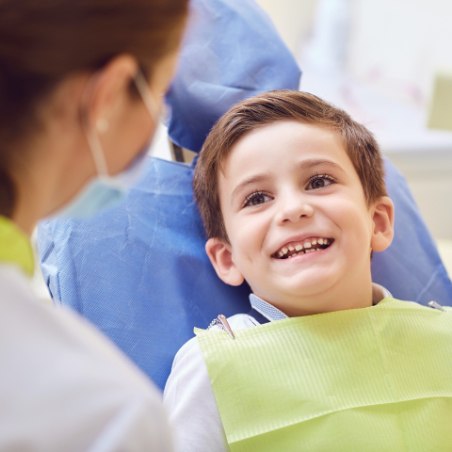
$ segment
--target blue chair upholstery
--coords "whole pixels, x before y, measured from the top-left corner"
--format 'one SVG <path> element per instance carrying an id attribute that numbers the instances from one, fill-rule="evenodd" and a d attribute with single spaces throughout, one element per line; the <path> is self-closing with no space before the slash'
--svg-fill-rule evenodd
<path id="1" fill-rule="evenodd" d="M 230 288 L 218 280 L 204 253 L 204 233 L 191 192 L 192 168 L 185 164 L 149 158 L 144 177 L 130 192 L 122 205 L 104 212 L 89 220 L 55 220 L 42 223 L 39 228 L 38 239 L 42 270 L 52 298 L 72 307 L 104 332 L 162 388 L 166 380 L 174 355 L 180 346 L 193 335 L 193 326 L 206 326 L 220 311 L 227 315 L 243 310 L 247 302 L 248 288 Z"/>
<path id="2" fill-rule="evenodd" d="M 93 323 L 108 336 L 162 388 L 169 373 L 173 357 L 180 346 L 193 335 L 193 326 L 205 327 L 219 313 L 230 315 L 248 308 L 248 287 L 227 287 L 217 278 L 204 252 L 205 237 L 192 195 L 192 169 L 190 165 L 149 158 L 143 177 L 130 192 L 124 203 L 87 221 L 57 220 L 42 222 L 38 232 L 38 246 L 43 274 L 53 298 L 73 308 Z M 171 109 L 169 128 L 171 138 L 182 147 L 198 150 L 210 128 L 218 116 L 238 100 L 267 89 L 298 88 L 300 73 L 293 59 L 266 18 L 253 3 L 245 0 L 193 0 L 192 6 L 199 12 L 185 42 L 180 69 L 168 97 Z M 425 303 L 431 299 L 452 306 L 452 285 L 442 264 L 434 244 L 403 179 L 391 164 L 387 161 L 387 182 L 396 206 L 396 238 L 391 248 L 373 258 L 373 272 L 375 280 L 386 286 L 399 298 L 416 300 Z M 204 46 L 195 45 L 199 36 Z M 232 44 L 236 38 L 239 45 Z"/>
<path id="3" fill-rule="evenodd" d="M 270 20 L 252 0 L 191 0 L 192 16 L 183 46 L 177 73 L 171 88 L 166 96 L 169 108 L 168 133 L 174 143 L 181 147 L 194 151 L 199 151 L 211 127 L 222 114 L 238 101 L 271 89 L 298 89 L 300 80 L 300 70 L 289 50 L 282 41 Z"/>
<path id="4" fill-rule="evenodd" d="M 452 306 L 452 284 L 433 240 L 423 220 L 405 179 L 389 160 L 385 160 L 386 182 L 389 194 L 395 205 L 395 234 L 393 242 L 387 251 L 380 253 L 375 253 L 372 262 L 372 275 L 374 281 L 383 285 L 396 297 L 400 299 L 416 301 L 425 305 L 431 300 L 435 300 L 444 305 Z"/>

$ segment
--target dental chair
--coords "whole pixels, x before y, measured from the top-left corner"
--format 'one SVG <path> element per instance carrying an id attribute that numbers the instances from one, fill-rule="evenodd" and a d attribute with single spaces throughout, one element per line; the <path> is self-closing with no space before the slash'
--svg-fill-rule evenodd
<path id="1" fill-rule="evenodd" d="M 53 299 L 76 310 L 111 338 L 160 388 L 164 387 L 175 354 L 179 347 L 193 335 L 193 326 L 206 327 L 220 312 L 228 316 L 248 309 L 248 286 L 234 287 L 226 286 L 217 278 L 204 251 L 205 235 L 192 195 L 193 165 L 149 157 L 143 176 L 122 204 L 89 220 L 48 220 L 39 225 L 38 247 L 43 275 Z M 250 1 L 192 0 L 193 17 L 183 48 L 178 72 L 167 98 L 169 107 L 168 132 L 175 145 L 195 151 L 199 150 L 210 128 L 220 115 L 236 102 L 265 90 L 283 88 L 298 89 L 300 74 L 298 67 L 266 16 Z M 452 285 L 434 244 L 403 178 L 390 162 L 386 161 L 388 188 L 396 206 L 396 235 L 392 246 L 385 252 L 374 255 L 372 269 L 374 280 L 388 288 L 397 298 L 414 300 L 424 304 L 433 299 L 441 304 L 452 305 Z"/>

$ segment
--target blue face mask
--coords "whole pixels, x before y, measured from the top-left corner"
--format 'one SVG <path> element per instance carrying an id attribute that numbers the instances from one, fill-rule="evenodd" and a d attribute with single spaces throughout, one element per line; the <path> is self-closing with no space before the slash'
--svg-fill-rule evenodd
<path id="1" fill-rule="evenodd" d="M 87 218 L 92 216 L 100 211 L 114 206 L 121 202 L 125 197 L 129 188 L 137 182 L 146 163 L 147 157 L 147 148 L 139 153 L 135 158 L 122 172 L 112 176 L 108 175 L 107 167 L 104 154 L 99 139 L 95 133 L 91 132 L 87 135 L 88 141 L 98 174 L 96 178 L 90 182 L 84 187 L 68 205 L 52 216 L 63 218 Z M 137 88 L 152 119 L 157 120 L 158 116 L 157 107 L 153 100 L 146 81 L 141 72 L 138 72 L 135 81 Z"/>

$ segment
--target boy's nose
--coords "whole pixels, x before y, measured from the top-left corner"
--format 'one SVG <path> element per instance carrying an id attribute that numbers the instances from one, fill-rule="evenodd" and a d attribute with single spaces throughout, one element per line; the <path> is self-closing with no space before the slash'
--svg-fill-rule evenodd
<path id="1" fill-rule="evenodd" d="M 286 200 L 282 206 L 278 213 L 278 222 L 283 223 L 296 222 L 303 218 L 307 218 L 312 216 L 314 212 L 314 209 L 311 203 L 310 203 L 305 199 L 297 198 L 299 199 L 292 199 L 290 200 Z"/>

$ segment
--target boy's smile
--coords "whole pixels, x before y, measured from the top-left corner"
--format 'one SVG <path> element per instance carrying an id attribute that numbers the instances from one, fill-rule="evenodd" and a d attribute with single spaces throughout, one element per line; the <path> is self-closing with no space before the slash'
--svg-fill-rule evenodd
<path id="1" fill-rule="evenodd" d="M 272 258 L 282 259 L 286 259 L 301 255 L 323 250 L 328 248 L 333 242 L 333 240 L 329 238 L 313 237 L 311 238 L 300 239 L 296 241 L 290 241 L 289 243 L 285 243 L 278 251 L 272 254 Z"/>
<path id="2" fill-rule="evenodd" d="M 229 284 L 238 284 L 245 278 L 255 294 L 292 316 L 358 307 L 370 306 L 372 298 L 370 263 L 371 249 L 379 251 L 389 244 L 381 241 L 381 231 L 391 227 L 392 204 L 385 196 L 368 206 L 360 180 L 338 133 L 326 128 L 294 121 L 279 121 L 261 127 L 245 135 L 233 146 L 218 175 L 220 202 L 229 244 L 217 239 L 209 239 L 206 249 L 220 277 Z"/>

